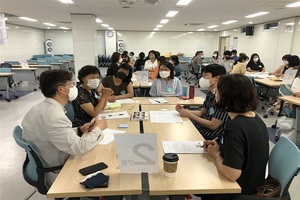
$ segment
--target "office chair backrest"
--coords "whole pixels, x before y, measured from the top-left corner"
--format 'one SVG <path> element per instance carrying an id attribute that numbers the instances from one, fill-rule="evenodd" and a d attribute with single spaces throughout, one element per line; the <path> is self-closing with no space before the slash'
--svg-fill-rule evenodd
<path id="1" fill-rule="evenodd" d="M 291 89 L 291 85 L 289 84 L 280 84 L 279 90 L 279 94 L 282 96 L 287 95 L 293 95 L 293 93 Z"/>
<path id="2" fill-rule="evenodd" d="M 280 193 L 280 197 L 282 197 L 288 194 L 288 190 L 291 183 L 294 177 L 294 176 L 298 175 L 300 168 L 300 153 L 299 149 L 292 141 L 287 138 L 283 136 L 284 137 L 281 137 L 272 150 L 269 159 L 269 175 L 274 178 L 278 180 L 280 183 L 281 190 Z"/>
<path id="3" fill-rule="evenodd" d="M 68 101 L 66 105 L 65 104 L 65 109 L 67 112 L 66 111 L 66 115 L 70 120 L 72 123 L 74 119 L 74 111 L 72 103 Z"/>
<path id="4" fill-rule="evenodd" d="M 23 176 L 24 178 L 27 183 L 37 188 L 38 192 L 42 194 L 47 194 L 48 189 L 46 185 L 46 182 L 45 173 L 54 171 L 58 170 L 62 168 L 62 166 L 58 166 L 49 168 L 45 168 L 44 162 L 31 146 L 27 142 L 23 140 L 23 131 L 21 127 L 20 126 L 16 126 L 13 131 L 13 136 L 17 144 L 24 149 L 25 149 L 26 154 L 26 158 L 23 164 L 23 170 L 22 168 Z"/>

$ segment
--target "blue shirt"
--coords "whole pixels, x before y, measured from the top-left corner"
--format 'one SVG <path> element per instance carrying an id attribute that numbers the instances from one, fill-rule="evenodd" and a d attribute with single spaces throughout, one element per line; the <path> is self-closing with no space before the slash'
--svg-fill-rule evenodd
<path id="1" fill-rule="evenodd" d="M 152 84 L 149 94 L 152 96 L 181 96 L 182 94 L 182 86 L 180 81 L 178 78 L 174 77 L 174 79 L 170 79 L 169 81 L 165 81 L 164 79 L 160 78 L 155 79 Z"/>

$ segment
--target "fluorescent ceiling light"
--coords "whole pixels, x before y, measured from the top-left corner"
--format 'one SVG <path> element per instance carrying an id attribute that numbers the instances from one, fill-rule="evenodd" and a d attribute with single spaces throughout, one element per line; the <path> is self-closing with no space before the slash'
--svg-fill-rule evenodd
<path id="1" fill-rule="evenodd" d="M 106 28 L 109 30 L 114 30 L 114 28 L 110 27 Z"/>
<path id="2" fill-rule="evenodd" d="M 175 4 L 179 6 L 184 6 L 189 4 L 192 0 L 180 0 Z"/>
<path id="3" fill-rule="evenodd" d="M 44 25 L 51 26 L 57 26 L 55 24 L 47 23 L 43 23 Z"/>
<path id="4" fill-rule="evenodd" d="M 193 32 L 189 32 L 186 34 L 193 34 Z"/>
<path id="5" fill-rule="evenodd" d="M 231 24 L 237 22 L 237 20 L 231 20 L 224 22 L 221 24 L 228 25 L 226 24 Z"/>
<path id="6" fill-rule="evenodd" d="M 61 2 L 67 4 L 72 4 L 75 3 L 71 0 L 58 0 Z"/>
<path id="7" fill-rule="evenodd" d="M 19 17 L 20 19 L 29 21 L 36 22 L 38 20 L 30 18 L 26 17 Z"/>
<path id="8" fill-rule="evenodd" d="M 157 28 L 162 28 L 164 26 L 160 24 L 155 27 Z"/>
<path id="9" fill-rule="evenodd" d="M 197 31 L 204 31 L 206 29 L 202 28 L 200 29 L 195 30 Z"/>
<path id="10" fill-rule="evenodd" d="M 249 24 L 253 24 L 253 22 L 249 22 Z"/>
<path id="11" fill-rule="evenodd" d="M 109 25 L 107 24 L 100 24 L 104 27 L 109 27 Z"/>
<path id="12" fill-rule="evenodd" d="M 157 32 L 151 32 L 151 34 L 155 34 Z"/>
<path id="13" fill-rule="evenodd" d="M 58 27 L 61 29 L 68 30 L 70 28 L 64 27 Z"/>
<path id="14" fill-rule="evenodd" d="M 206 27 L 210 29 L 218 27 L 218 25 L 213 25 L 208 27 Z"/>
<path id="15" fill-rule="evenodd" d="M 103 21 L 98 18 L 96 18 L 96 22 L 99 23 L 103 23 Z"/>
<path id="16" fill-rule="evenodd" d="M 245 16 L 245 18 L 252 18 L 256 17 L 270 13 L 268 12 L 257 12 L 259 13 L 255 13 L 250 15 Z"/>
<path id="17" fill-rule="evenodd" d="M 169 20 L 167 19 L 162 19 L 160 22 L 160 24 L 164 24 L 168 23 Z"/>
<path id="18" fill-rule="evenodd" d="M 152 30 L 157 31 L 159 30 L 159 28 L 155 28 Z"/>
<path id="19" fill-rule="evenodd" d="M 292 3 L 285 6 L 286 7 L 299 7 L 300 5 L 300 1 L 297 2 L 293 3 Z"/>
<path id="20" fill-rule="evenodd" d="M 179 12 L 177 11 L 169 11 L 166 16 L 167 17 L 173 17 Z"/>
<path id="21" fill-rule="evenodd" d="M 293 26 L 294 24 L 294 22 L 290 22 L 292 23 L 286 23 L 286 25 Z"/>

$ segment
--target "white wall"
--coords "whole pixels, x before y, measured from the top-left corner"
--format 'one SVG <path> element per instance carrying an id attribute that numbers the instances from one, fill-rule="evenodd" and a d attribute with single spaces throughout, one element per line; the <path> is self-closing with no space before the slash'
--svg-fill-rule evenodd
<path id="1" fill-rule="evenodd" d="M 73 40 L 72 31 L 54 30 L 45 30 L 45 41 L 46 39 L 50 39 L 52 40 L 53 50 L 53 55 L 56 54 L 73 54 Z"/>
<path id="2" fill-rule="evenodd" d="M 298 19 L 297 17 L 295 21 L 294 32 L 293 39 L 291 49 L 291 54 L 294 54 L 299 56 L 300 58 L 300 17 L 298 17 Z"/>
<path id="3" fill-rule="evenodd" d="M 211 56 L 213 52 L 218 49 L 219 41 L 219 32 L 196 32 L 189 34 L 184 33 L 185 35 L 181 32 L 159 32 L 152 34 L 149 32 L 140 32 L 118 31 L 118 36 L 117 40 L 123 40 L 124 42 L 125 50 L 135 52 L 136 57 L 142 50 L 147 55 L 148 52 L 153 49 L 159 51 L 163 55 L 170 54 L 184 53 L 184 56 L 193 57 L 197 50 L 203 50 L 206 56 Z"/>
<path id="4" fill-rule="evenodd" d="M 44 30 L 36 29 L 25 27 L 7 24 L 7 28 L 8 44 L 6 45 L 0 45 L 0 62 L 9 61 L 16 61 L 23 60 L 31 58 L 33 54 L 44 54 L 45 50 L 44 49 Z"/>
<path id="5" fill-rule="evenodd" d="M 252 53 L 258 53 L 261 59 L 265 66 L 267 71 L 271 71 L 278 66 L 282 64 L 282 56 L 289 53 L 294 54 L 300 56 L 299 51 L 300 38 L 299 25 L 294 22 L 300 19 L 292 18 L 289 19 L 280 20 L 279 27 L 276 29 L 263 30 L 263 24 L 259 24 L 254 26 L 254 32 L 253 36 L 246 36 L 245 33 L 241 33 L 241 29 L 229 30 L 230 31 L 221 32 L 220 36 L 231 36 L 231 47 L 233 44 L 233 38 L 238 36 L 237 49 L 238 53 L 244 52 L 250 57 Z M 295 23 L 293 31 L 286 31 L 285 27 L 287 23 Z M 295 40 L 298 40 L 297 45 L 295 44 Z M 297 25 L 298 29 L 294 29 Z"/>

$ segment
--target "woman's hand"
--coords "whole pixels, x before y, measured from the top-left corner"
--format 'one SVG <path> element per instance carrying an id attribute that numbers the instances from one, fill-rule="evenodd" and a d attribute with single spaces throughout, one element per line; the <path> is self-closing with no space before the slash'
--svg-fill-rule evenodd
<path id="1" fill-rule="evenodd" d="M 108 98 L 108 102 L 112 103 L 116 101 L 115 100 L 118 98 L 115 96 L 109 96 Z"/>
<path id="2" fill-rule="evenodd" d="M 107 97 L 112 95 L 114 93 L 112 89 L 110 88 L 103 88 L 101 92 L 103 97 Z"/>
<path id="3" fill-rule="evenodd" d="M 175 106 L 176 111 L 178 112 L 182 109 L 184 109 L 182 105 L 178 104 Z"/>
<path id="4" fill-rule="evenodd" d="M 212 157 L 216 157 L 215 156 L 220 153 L 219 148 L 219 146 L 217 142 L 212 140 L 208 141 L 205 141 L 204 144 L 204 150 L 207 151 L 208 155 Z"/>

